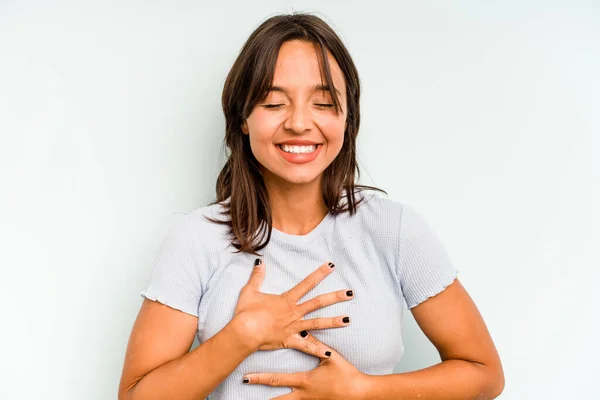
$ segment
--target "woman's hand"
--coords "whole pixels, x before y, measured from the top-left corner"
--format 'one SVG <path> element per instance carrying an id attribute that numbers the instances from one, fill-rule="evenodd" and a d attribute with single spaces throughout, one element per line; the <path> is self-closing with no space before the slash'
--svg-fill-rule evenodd
<path id="1" fill-rule="evenodd" d="M 308 335 L 304 340 L 314 347 L 330 352 L 330 357 L 321 357 L 321 363 L 314 369 L 310 371 L 293 373 L 256 373 L 244 375 L 244 383 L 272 386 L 283 386 L 292 388 L 292 393 L 273 398 L 279 400 L 292 400 L 361 399 L 365 398 L 363 391 L 369 376 L 359 371 L 334 350 L 320 342 L 312 335 Z M 301 345 L 293 348 L 304 351 L 305 346 Z"/>
<path id="2" fill-rule="evenodd" d="M 353 298 L 352 291 L 344 290 L 329 293 L 318 296 L 301 304 L 296 303 L 335 269 L 333 263 L 325 263 L 290 290 L 279 295 L 267 294 L 260 292 L 264 279 L 266 271 L 265 265 L 261 263 L 255 266 L 247 284 L 242 288 L 234 314 L 233 320 L 238 328 L 243 330 L 239 333 L 247 339 L 251 348 L 258 350 L 270 350 L 303 346 L 305 351 L 318 357 L 323 357 L 319 350 L 325 351 L 301 338 L 297 333 L 311 329 L 324 329 L 348 326 L 343 320 L 344 316 L 303 320 L 304 315 L 315 310 L 343 301 L 347 301 Z"/>

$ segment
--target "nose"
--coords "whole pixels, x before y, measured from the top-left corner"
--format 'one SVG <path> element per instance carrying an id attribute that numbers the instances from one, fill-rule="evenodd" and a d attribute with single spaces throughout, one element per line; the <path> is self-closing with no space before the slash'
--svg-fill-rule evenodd
<path id="1" fill-rule="evenodd" d="M 312 128 L 313 124 L 312 116 L 310 111 L 310 107 L 303 105 L 296 105 L 292 106 L 284 124 L 284 129 L 291 130 L 297 133 L 302 133 Z"/>

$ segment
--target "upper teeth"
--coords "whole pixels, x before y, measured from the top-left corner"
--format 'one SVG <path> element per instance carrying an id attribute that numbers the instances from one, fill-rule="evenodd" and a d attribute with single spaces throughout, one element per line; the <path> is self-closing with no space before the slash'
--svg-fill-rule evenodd
<path id="1" fill-rule="evenodd" d="M 282 150 L 286 152 L 299 154 L 302 153 L 308 153 L 312 152 L 316 149 L 317 145 L 302 146 L 292 145 L 281 144 L 280 146 Z"/>

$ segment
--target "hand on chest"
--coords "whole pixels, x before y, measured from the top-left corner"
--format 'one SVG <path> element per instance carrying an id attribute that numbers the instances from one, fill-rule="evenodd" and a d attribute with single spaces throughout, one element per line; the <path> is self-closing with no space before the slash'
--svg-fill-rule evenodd
<path id="1" fill-rule="evenodd" d="M 304 319 L 348 316 L 351 322 L 347 327 L 311 330 L 312 335 L 337 351 L 360 370 L 371 373 L 392 368 L 402 356 L 401 324 L 403 309 L 403 303 L 386 265 L 382 265 L 376 260 L 338 257 L 334 271 L 303 297 L 299 304 L 322 294 L 344 290 L 352 290 L 354 295 L 351 300 L 332 304 L 306 314 Z M 253 267 L 248 264 L 248 257 L 240 257 L 223 265 L 213 276 L 200 303 L 199 338 L 203 341 L 211 337 L 224 327 L 233 317 L 240 292 L 247 282 Z M 272 294 L 280 294 L 287 291 L 300 282 L 318 266 L 327 260 L 323 255 L 312 258 L 304 252 L 301 257 L 284 263 L 272 257 L 265 256 L 266 273 L 261 292 Z M 265 357 L 269 359 L 265 365 L 273 365 L 273 368 L 285 370 L 285 363 L 292 357 L 296 358 L 292 365 L 306 364 L 307 369 L 314 367 L 312 357 L 295 350 L 284 349 L 256 353 L 248 359 L 248 363 L 265 362 Z"/>

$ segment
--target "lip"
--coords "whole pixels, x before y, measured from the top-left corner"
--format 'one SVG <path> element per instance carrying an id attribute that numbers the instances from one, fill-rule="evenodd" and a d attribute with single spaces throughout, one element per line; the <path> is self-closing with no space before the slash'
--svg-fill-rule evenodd
<path id="1" fill-rule="evenodd" d="M 288 153 L 282 150 L 279 145 L 275 145 L 277 150 L 285 160 L 291 163 L 296 164 L 302 164 L 310 162 L 315 160 L 319 154 L 322 148 L 322 144 L 318 144 L 317 148 L 311 153 L 299 154 Z M 316 142 L 312 144 L 317 144 Z M 287 144 L 287 142 L 284 143 Z"/>

